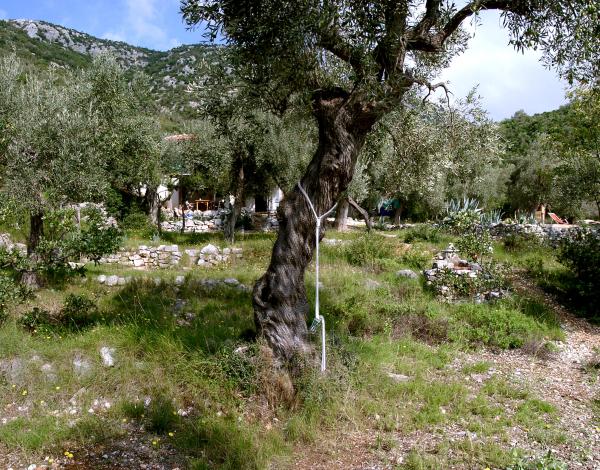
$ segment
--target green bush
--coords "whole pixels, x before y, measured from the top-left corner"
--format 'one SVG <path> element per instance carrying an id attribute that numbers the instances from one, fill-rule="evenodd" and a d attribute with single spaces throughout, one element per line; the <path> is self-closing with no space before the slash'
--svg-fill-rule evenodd
<path id="1" fill-rule="evenodd" d="M 155 231 L 155 227 L 151 224 L 149 219 L 147 215 L 140 211 L 132 211 L 124 217 L 120 224 L 123 229 L 127 231 L 137 231 L 145 233 L 147 232 L 151 234 Z"/>
<path id="2" fill-rule="evenodd" d="M 544 333 L 543 327 L 534 319 L 524 314 L 520 311 L 507 305 L 501 304 L 494 308 L 487 305 L 464 304 L 459 306 L 453 315 L 455 322 L 450 329 L 449 335 L 450 339 L 467 343 L 478 343 L 505 349 L 522 347 L 525 342 L 533 337 L 542 337 Z"/>
<path id="3" fill-rule="evenodd" d="M 432 243 L 437 243 L 441 240 L 439 229 L 426 224 L 423 224 L 408 230 L 404 235 L 404 243 L 412 243 L 416 241 L 426 241 Z"/>
<path id="4" fill-rule="evenodd" d="M 464 255 L 468 260 L 481 262 L 484 256 L 490 256 L 493 252 L 492 239 L 488 230 L 484 229 L 476 229 L 471 232 L 463 234 L 457 241 L 456 245 L 460 253 Z"/>
<path id="5" fill-rule="evenodd" d="M 533 234 L 521 233 L 511 233 L 504 236 L 502 242 L 504 249 L 508 252 L 517 252 L 533 250 L 542 246 L 542 242 L 537 236 Z"/>
<path id="6" fill-rule="evenodd" d="M 96 303 L 85 295 L 69 294 L 65 300 L 58 319 L 59 323 L 69 329 L 82 329 L 94 325 L 99 320 L 100 316 Z"/>
<path id="7" fill-rule="evenodd" d="M 85 220 L 78 238 L 78 249 L 81 255 L 89 258 L 97 264 L 100 259 L 107 254 L 111 254 L 117 251 L 121 242 L 121 233 L 118 228 L 110 225 L 106 225 L 102 215 L 99 210 L 93 208 L 85 211 Z"/>
<path id="8" fill-rule="evenodd" d="M 0 275 L 0 324 L 2 324 L 6 319 L 8 315 L 7 310 L 10 304 L 21 300 L 26 296 L 26 292 L 19 286 L 15 283 L 11 277 L 1 274 Z"/>
<path id="9" fill-rule="evenodd" d="M 21 316 L 18 321 L 21 326 L 31 331 L 41 330 L 46 331 L 50 329 L 57 330 L 79 330 L 93 325 L 97 323 L 101 317 L 98 309 L 95 303 L 84 295 L 69 294 L 66 298 L 62 308 L 58 313 L 53 313 L 45 309 L 39 307 L 35 307 Z"/>
<path id="10" fill-rule="evenodd" d="M 39 307 L 34 307 L 33 309 L 26 312 L 19 317 L 18 323 L 23 327 L 31 331 L 35 331 L 41 329 L 45 329 L 53 325 L 54 321 L 49 311 L 46 310 Z"/>
<path id="11" fill-rule="evenodd" d="M 432 255 L 428 252 L 411 249 L 404 253 L 400 258 L 402 262 L 416 269 L 422 270 L 431 265 L 432 259 Z"/>
<path id="12" fill-rule="evenodd" d="M 394 254 L 393 248 L 383 236 L 367 233 L 349 243 L 344 249 L 344 255 L 348 262 L 352 265 L 371 268 L 378 268 L 385 264 L 385 261 L 393 258 Z"/>
<path id="13" fill-rule="evenodd" d="M 585 229 L 578 232 L 571 237 L 564 239 L 560 245 L 558 255 L 559 260 L 571 270 L 575 277 L 575 286 L 580 297 L 588 302 L 590 306 L 595 312 L 599 312 L 598 302 L 600 299 L 600 234 L 589 229 Z"/>
<path id="14" fill-rule="evenodd" d="M 447 204 L 446 215 L 442 222 L 442 227 L 443 227 L 456 234 L 461 234 L 472 231 L 473 227 L 480 223 L 481 217 L 481 210 L 478 201 L 474 199 L 464 198 L 462 201 L 452 200 Z"/>

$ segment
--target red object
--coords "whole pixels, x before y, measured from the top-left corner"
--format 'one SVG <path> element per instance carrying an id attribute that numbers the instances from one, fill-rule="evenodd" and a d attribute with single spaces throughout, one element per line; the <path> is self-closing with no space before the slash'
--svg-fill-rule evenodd
<path id="1" fill-rule="evenodd" d="M 567 221 L 562 219 L 555 214 L 556 213 L 549 212 L 548 214 L 552 219 L 554 221 L 558 224 L 568 224 L 568 222 Z"/>

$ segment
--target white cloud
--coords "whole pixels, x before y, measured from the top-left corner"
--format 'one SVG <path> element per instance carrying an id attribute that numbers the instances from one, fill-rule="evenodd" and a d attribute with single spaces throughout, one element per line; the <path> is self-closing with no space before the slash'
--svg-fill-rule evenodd
<path id="1" fill-rule="evenodd" d="M 101 37 L 102 39 L 106 39 L 114 41 L 125 41 L 125 37 L 122 33 L 109 31 L 104 33 Z"/>
<path id="2" fill-rule="evenodd" d="M 475 28 L 475 37 L 471 40 L 467 51 L 453 60 L 451 67 L 444 71 L 440 78 L 450 82 L 450 88 L 457 97 L 465 96 L 474 86 L 479 84 L 478 92 L 483 97 L 483 104 L 494 119 L 502 119 L 510 116 L 520 108 L 531 114 L 555 109 L 565 102 L 564 97 L 565 83 L 561 82 L 553 71 L 545 69 L 539 61 L 542 54 L 538 51 L 527 51 L 521 54 L 508 45 L 508 33 L 499 26 L 497 15 L 488 14 L 483 15 L 483 24 Z M 472 24 L 468 26 L 469 30 L 473 28 Z"/>
<path id="3" fill-rule="evenodd" d="M 122 22 L 119 26 L 118 30 L 107 31 L 102 37 L 113 40 L 122 41 L 155 49 L 164 50 L 180 45 L 179 41 L 168 34 L 167 28 L 163 26 L 162 19 L 166 17 L 169 10 L 176 10 L 179 4 L 178 0 L 123 0 L 125 12 L 123 16 Z"/>

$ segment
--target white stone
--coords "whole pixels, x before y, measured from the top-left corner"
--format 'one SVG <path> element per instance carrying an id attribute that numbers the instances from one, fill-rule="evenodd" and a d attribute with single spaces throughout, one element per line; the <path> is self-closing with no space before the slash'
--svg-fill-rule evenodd
<path id="1" fill-rule="evenodd" d="M 111 275 L 106 278 L 106 285 L 109 286 L 116 286 L 118 282 L 119 278 L 115 275 Z"/>
<path id="2" fill-rule="evenodd" d="M 114 356 L 115 350 L 114 348 L 111 348 L 104 346 L 100 349 L 100 354 L 102 359 L 103 365 L 107 367 L 111 367 L 114 366 L 115 362 Z"/>
<path id="3" fill-rule="evenodd" d="M 410 378 L 407 376 L 406 375 L 389 372 L 387 374 L 389 378 L 390 378 L 396 382 L 405 382 L 409 380 Z"/>
<path id="4" fill-rule="evenodd" d="M 143 267 L 145 264 L 144 260 L 140 258 L 138 259 L 133 260 L 133 263 L 134 267 Z"/>
<path id="5" fill-rule="evenodd" d="M 175 285 L 180 286 L 184 284 L 185 280 L 185 276 L 180 275 L 176 277 L 174 283 L 175 281 Z"/>
<path id="6" fill-rule="evenodd" d="M 232 286 L 236 286 L 240 283 L 239 282 L 237 279 L 233 278 L 225 278 L 223 282 L 227 285 Z"/>
<path id="7" fill-rule="evenodd" d="M 201 249 L 201 253 L 207 255 L 216 255 L 219 253 L 219 249 L 215 246 L 211 244 L 209 244 L 207 245 Z"/>
<path id="8" fill-rule="evenodd" d="M 100 284 L 104 284 L 106 282 L 107 278 L 107 276 L 105 275 L 99 275 L 97 279 L 97 280 Z"/>

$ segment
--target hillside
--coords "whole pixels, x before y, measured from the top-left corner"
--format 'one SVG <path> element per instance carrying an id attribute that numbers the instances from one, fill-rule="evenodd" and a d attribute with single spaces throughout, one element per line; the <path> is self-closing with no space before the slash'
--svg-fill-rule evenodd
<path id="1" fill-rule="evenodd" d="M 210 67 L 217 66 L 222 59 L 222 47 L 201 44 L 181 46 L 165 52 L 132 46 L 126 43 L 97 38 L 88 34 L 42 21 L 20 19 L 16 20 L 0 21 L 0 54 L 15 53 L 36 68 L 54 66 L 74 68 L 88 66 L 95 55 L 109 53 L 115 56 L 123 66 L 131 70 L 144 72 L 150 77 L 152 92 L 162 112 L 173 116 L 192 117 L 196 114 L 199 103 L 193 98 L 192 85 L 206 76 Z"/>

